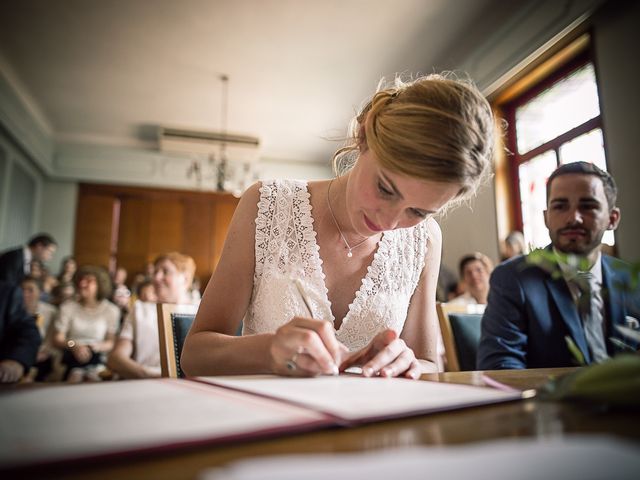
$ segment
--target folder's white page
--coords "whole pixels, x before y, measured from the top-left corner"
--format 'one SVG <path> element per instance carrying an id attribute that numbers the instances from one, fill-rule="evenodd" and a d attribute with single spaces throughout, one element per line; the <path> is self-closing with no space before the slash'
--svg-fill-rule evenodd
<path id="1" fill-rule="evenodd" d="M 155 379 L 18 389 L 0 392 L 0 468 L 67 460 L 203 442 L 208 440 L 252 436 L 258 433 L 294 429 L 303 425 L 329 424 L 325 416 L 306 409 L 293 407 L 283 403 L 186 380 Z"/>
<path id="2" fill-rule="evenodd" d="M 364 421 L 372 419 L 385 418 L 432 412 L 506 401 L 521 398 L 521 392 L 506 392 L 490 388 L 426 381 L 418 381 L 398 378 L 364 377 L 346 375 L 309 378 L 285 378 L 265 375 L 255 376 L 199 377 L 199 380 L 298 404 L 351 421 Z"/>

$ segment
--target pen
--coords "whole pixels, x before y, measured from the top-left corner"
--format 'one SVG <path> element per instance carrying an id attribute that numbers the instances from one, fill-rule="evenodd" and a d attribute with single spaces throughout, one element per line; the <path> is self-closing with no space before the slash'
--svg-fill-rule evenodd
<path id="1" fill-rule="evenodd" d="M 488 386 L 492 387 L 499 390 L 507 392 L 515 392 L 520 391 L 517 389 L 502 383 L 490 377 L 483 373 L 481 376 L 482 381 Z"/>
<path id="2" fill-rule="evenodd" d="M 481 377 L 484 384 L 488 386 L 504 392 L 513 393 L 517 392 L 521 394 L 521 398 L 526 399 L 534 397 L 536 395 L 536 391 L 533 389 L 529 389 L 522 391 L 500 382 L 494 379 L 483 373 L 482 372 Z"/>
<path id="3" fill-rule="evenodd" d="M 311 308 L 309 300 L 303 287 L 299 279 L 297 278 L 291 278 L 296 288 L 306 307 L 309 313 L 310 318 L 314 318 Z M 333 375 L 338 375 L 339 371 L 337 365 L 334 365 Z"/>
<path id="4" fill-rule="evenodd" d="M 314 318 L 313 315 L 308 298 L 300 281 L 298 278 L 293 278 L 292 280 L 309 313 L 310 318 Z"/>

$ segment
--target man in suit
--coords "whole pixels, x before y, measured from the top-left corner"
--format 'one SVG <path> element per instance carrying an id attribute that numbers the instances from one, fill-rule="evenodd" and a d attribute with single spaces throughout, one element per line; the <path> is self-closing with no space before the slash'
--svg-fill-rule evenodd
<path id="1" fill-rule="evenodd" d="M 19 286 L 4 283 L 0 283 L 0 383 L 7 383 L 19 381 L 35 362 L 41 339 L 34 317 L 28 314 L 23 305 L 22 291 Z"/>
<path id="2" fill-rule="evenodd" d="M 57 244 L 53 237 L 47 234 L 42 233 L 32 237 L 26 246 L 21 247 L 7 251 L 0 255 L 0 281 L 8 282 L 14 285 L 19 285 L 24 277 L 31 273 L 31 262 L 34 261 L 46 262 L 50 261 L 57 248 Z"/>
<path id="3" fill-rule="evenodd" d="M 627 264 L 601 253 L 600 248 L 602 236 L 606 230 L 615 230 L 620 220 L 620 211 L 616 206 L 617 189 L 612 176 L 589 163 L 578 162 L 559 166 L 547 180 L 547 210 L 543 213 L 552 244 L 545 249 L 511 259 L 498 266 L 492 274 L 488 302 L 482 321 L 482 329 L 477 361 L 477 369 L 510 369 L 560 367 L 599 362 L 623 350 L 637 350 L 638 344 L 622 335 L 615 326 L 622 325 L 637 328 L 640 309 L 638 278 L 632 278 L 632 271 Z"/>

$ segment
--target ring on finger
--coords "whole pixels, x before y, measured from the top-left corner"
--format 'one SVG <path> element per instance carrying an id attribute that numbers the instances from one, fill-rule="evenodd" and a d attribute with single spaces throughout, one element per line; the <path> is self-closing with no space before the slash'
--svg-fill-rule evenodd
<path id="1" fill-rule="evenodd" d="M 293 358 L 291 359 L 286 361 L 285 365 L 289 371 L 295 371 L 297 368 L 297 364 L 296 364 L 294 359 Z"/>
<path id="2" fill-rule="evenodd" d="M 286 366 L 288 370 L 293 371 L 294 371 L 298 368 L 297 365 L 296 361 L 299 355 L 305 352 L 305 348 L 301 346 L 299 346 L 296 351 L 296 352 L 291 359 L 286 362 Z"/>

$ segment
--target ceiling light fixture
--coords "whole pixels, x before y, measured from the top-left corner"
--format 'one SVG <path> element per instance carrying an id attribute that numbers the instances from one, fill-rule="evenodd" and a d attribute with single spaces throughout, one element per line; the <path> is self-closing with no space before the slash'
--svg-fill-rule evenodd
<path id="1" fill-rule="evenodd" d="M 197 188 L 203 188 L 204 180 L 212 181 L 217 191 L 226 192 L 239 196 L 250 183 L 256 180 L 255 165 L 258 160 L 260 141 L 258 137 L 238 134 L 229 134 L 228 129 L 228 87 L 229 77 L 225 74 L 218 76 L 221 83 L 220 116 L 220 131 L 207 131 L 169 127 L 160 127 L 159 132 L 160 148 L 164 151 L 185 153 L 189 154 L 192 159 L 186 173 L 188 178 L 194 178 Z M 205 171 L 211 172 L 208 176 Z"/>

